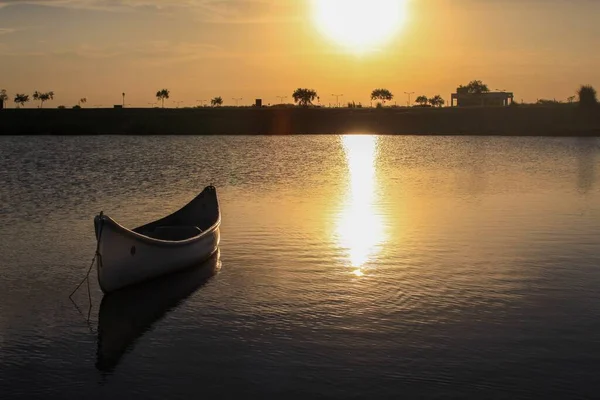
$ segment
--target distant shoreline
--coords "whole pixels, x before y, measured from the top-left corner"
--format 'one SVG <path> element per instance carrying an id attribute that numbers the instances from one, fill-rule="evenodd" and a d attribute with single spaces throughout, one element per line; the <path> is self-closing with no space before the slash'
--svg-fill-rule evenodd
<path id="1" fill-rule="evenodd" d="M 0 110 L 0 133 L 6 135 L 260 135 L 361 133 L 411 135 L 543 136 L 568 137 L 600 137 L 600 107 L 586 109 L 575 106 L 515 106 L 511 107 L 440 108 L 386 108 L 382 109 L 364 108 L 301 108 L 297 107 L 281 108 L 215 108 L 171 109 L 10 109 Z"/>

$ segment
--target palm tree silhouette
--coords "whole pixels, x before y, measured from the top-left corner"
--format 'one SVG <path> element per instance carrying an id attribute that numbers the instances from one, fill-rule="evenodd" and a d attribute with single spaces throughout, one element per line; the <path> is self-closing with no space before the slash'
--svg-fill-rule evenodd
<path id="1" fill-rule="evenodd" d="M 159 90 L 156 94 L 156 97 L 160 102 L 161 100 L 162 108 L 164 108 L 164 103 L 165 99 L 169 99 L 170 93 L 171 92 L 167 89 L 161 89 L 163 90 Z"/>

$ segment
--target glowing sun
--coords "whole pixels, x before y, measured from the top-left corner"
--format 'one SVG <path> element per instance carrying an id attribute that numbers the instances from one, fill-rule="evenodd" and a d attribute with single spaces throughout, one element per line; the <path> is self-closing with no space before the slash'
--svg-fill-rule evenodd
<path id="1" fill-rule="evenodd" d="M 312 0 L 315 23 L 322 32 L 328 37 L 343 46 L 354 51 L 362 52 L 374 49 L 388 40 L 403 26 L 406 16 L 406 0 Z"/>

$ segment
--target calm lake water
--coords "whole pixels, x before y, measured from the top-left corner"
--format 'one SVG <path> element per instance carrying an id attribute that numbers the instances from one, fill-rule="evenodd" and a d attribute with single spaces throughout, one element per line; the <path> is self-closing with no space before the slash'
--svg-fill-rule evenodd
<path id="1" fill-rule="evenodd" d="M 600 139 L 444 137 L 292 136 L 276 137 L 1 137 L 0 147 L 0 397 L 34 399 L 337 398 L 597 398 L 600 386 Z M 74 296 L 82 315 L 67 298 L 86 272 L 95 249 L 92 219 L 101 210 L 131 228 L 180 208 L 210 183 L 217 186 L 223 212 L 221 255 L 196 269 L 140 289 L 132 295 L 104 300 L 92 273 L 90 323 L 86 323 L 88 302 L 86 286 Z"/>

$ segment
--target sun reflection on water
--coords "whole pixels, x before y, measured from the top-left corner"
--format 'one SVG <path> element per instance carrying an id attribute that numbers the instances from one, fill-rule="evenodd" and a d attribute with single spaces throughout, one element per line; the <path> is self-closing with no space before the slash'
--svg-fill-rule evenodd
<path id="1" fill-rule="evenodd" d="M 376 208 L 377 192 L 377 180 L 375 163 L 377 156 L 377 145 L 378 138 L 374 136 L 358 135 L 342 136 L 342 141 L 347 159 L 349 178 L 349 185 L 342 211 L 338 217 L 337 236 L 341 247 L 347 251 L 349 266 L 354 270 L 354 274 L 359 277 L 364 275 L 363 269 L 366 263 L 376 255 L 385 239 L 385 235 L 382 217 Z"/>

